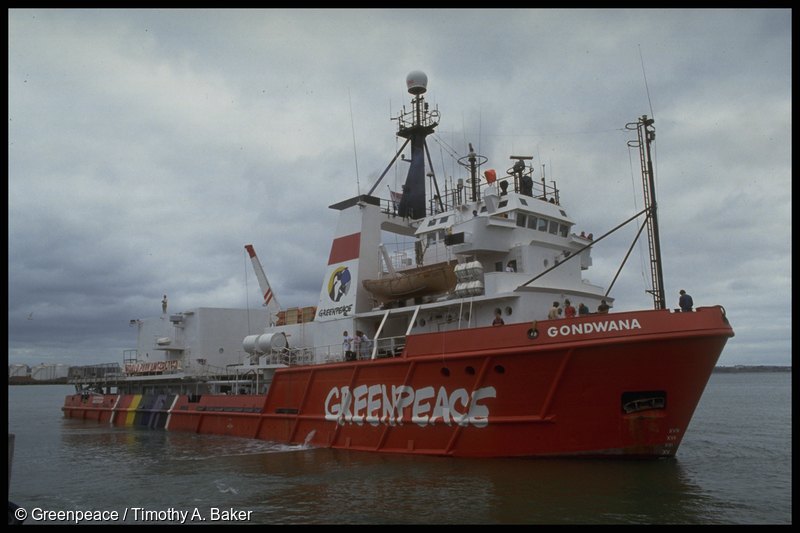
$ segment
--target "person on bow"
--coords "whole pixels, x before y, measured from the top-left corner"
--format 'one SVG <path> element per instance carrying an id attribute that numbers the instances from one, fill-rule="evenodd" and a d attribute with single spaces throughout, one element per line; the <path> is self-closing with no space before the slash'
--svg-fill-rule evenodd
<path id="1" fill-rule="evenodd" d="M 679 304 L 681 312 L 691 312 L 693 307 L 693 301 L 691 296 L 684 291 L 686 290 L 680 290 Z"/>

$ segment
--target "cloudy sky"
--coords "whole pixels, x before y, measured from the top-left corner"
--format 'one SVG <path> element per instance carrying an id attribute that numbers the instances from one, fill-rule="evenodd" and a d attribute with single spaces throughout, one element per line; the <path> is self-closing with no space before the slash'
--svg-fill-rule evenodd
<path id="1" fill-rule="evenodd" d="M 441 125 L 429 144 L 438 176 L 463 177 L 450 155 L 465 156 L 469 141 L 504 175 L 511 154 L 531 154 L 560 188 L 562 204 L 578 223 L 575 229 L 601 235 L 642 208 L 638 154 L 626 146 L 634 136 L 623 127 L 646 113 L 656 119 L 655 161 L 668 305 L 676 307 L 679 289 L 687 289 L 697 305 L 723 304 L 736 331 L 719 364 L 791 364 L 791 13 L 787 10 L 658 11 L 458 10 L 70 11 L 9 11 L 8 140 L 9 174 L 9 362 L 88 364 L 121 361 L 122 350 L 135 348 L 136 332 L 128 321 L 159 314 L 162 296 L 168 294 L 171 312 L 196 307 L 260 307 L 259 290 L 243 245 L 253 244 L 283 307 L 316 305 L 336 217 L 328 205 L 368 190 L 399 148 L 392 118 L 410 101 L 404 77 L 417 68 L 429 75 L 427 101 L 442 113 Z M 653 307 L 638 250 L 613 288 L 617 311 Z M 633 227 L 593 252 L 592 282 L 608 286 L 635 232 Z M 398 189 L 403 178 L 390 173 L 386 184 Z"/>

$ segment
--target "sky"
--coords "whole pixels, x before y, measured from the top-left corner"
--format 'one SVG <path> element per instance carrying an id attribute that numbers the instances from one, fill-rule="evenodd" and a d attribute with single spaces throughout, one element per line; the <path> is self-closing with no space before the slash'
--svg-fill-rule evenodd
<path id="1" fill-rule="evenodd" d="M 467 177 L 451 158 L 467 155 L 469 142 L 503 176 L 513 154 L 534 156 L 535 177 L 556 181 L 562 205 L 577 223 L 574 230 L 601 235 L 643 208 L 638 152 L 626 145 L 636 135 L 624 127 L 645 115 L 655 118 L 656 140 L 653 146 L 667 303 L 676 308 L 680 288 L 692 295 L 696 306 L 723 305 L 735 332 L 718 365 L 791 365 L 792 31 L 790 10 L 11 10 L 8 15 L 8 261 L 9 363 L 81 365 L 122 361 L 122 350 L 135 348 L 136 332 L 129 320 L 160 315 L 163 295 L 168 295 L 170 312 L 201 307 L 259 308 L 262 300 L 244 245 L 253 244 L 282 307 L 316 306 L 336 220 L 331 204 L 368 191 L 399 149 L 394 118 L 411 101 L 404 81 L 411 70 L 428 74 L 427 102 L 441 113 L 440 127 L 428 140 L 435 171 L 446 180 Z M 643 257 L 647 246 L 636 248 L 612 290 L 616 311 L 653 308 Z M 636 232 L 630 225 L 593 251 L 593 267 L 584 274 L 595 284 L 608 286 Z M 398 191 L 405 176 L 391 171 L 375 192 L 386 198 L 390 187 Z"/>

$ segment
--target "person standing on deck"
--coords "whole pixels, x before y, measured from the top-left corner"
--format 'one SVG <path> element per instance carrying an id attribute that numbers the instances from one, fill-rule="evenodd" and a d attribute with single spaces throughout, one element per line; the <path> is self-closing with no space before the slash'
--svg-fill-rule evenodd
<path id="1" fill-rule="evenodd" d="M 575 308 L 571 306 L 570 300 L 566 299 L 564 303 L 565 304 L 564 313 L 565 317 L 568 318 L 572 318 L 576 316 L 576 312 Z"/>
<path id="2" fill-rule="evenodd" d="M 553 301 L 553 306 L 548 313 L 548 319 L 555 319 L 559 318 L 559 304 L 557 301 Z"/>
<path id="3" fill-rule="evenodd" d="M 345 357 L 345 361 L 349 361 L 354 360 L 354 355 L 351 349 L 351 345 L 353 338 L 349 336 L 347 331 L 343 331 L 343 346 Z"/>
<path id="4" fill-rule="evenodd" d="M 691 296 L 684 291 L 686 290 L 680 290 L 679 306 L 680 306 L 682 312 L 691 312 L 693 307 L 693 301 Z"/>
<path id="5" fill-rule="evenodd" d="M 504 325 L 504 321 L 501 317 L 501 313 L 498 309 L 495 313 L 496 318 L 494 320 L 492 324 L 492 326 L 500 326 Z"/>

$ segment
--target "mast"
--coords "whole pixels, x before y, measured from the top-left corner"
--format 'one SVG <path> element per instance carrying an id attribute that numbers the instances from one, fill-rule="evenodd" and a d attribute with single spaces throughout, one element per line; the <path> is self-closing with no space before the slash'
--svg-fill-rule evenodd
<path id="1" fill-rule="evenodd" d="M 664 288 L 660 242 L 657 215 L 657 207 L 655 185 L 650 145 L 655 138 L 654 119 L 643 115 L 639 121 L 627 124 L 626 129 L 637 131 L 638 141 L 628 141 L 629 146 L 639 148 L 642 173 L 644 198 L 647 215 L 646 221 L 652 283 L 652 290 L 646 291 L 653 295 L 655 309 L 666 309 L 665 293 Z"/>
<path id="2" fill-rule="evenodd" d="M 462 166 L 468 169 L 470 174 L 469 182 L 471 194 L 471 201 L 476 202 L 480 200 L 479 177 L 479 169 L 481 165 L 488 161 L 487 157 L 475 153 L 471 142 L 469 144 L 469 151 L 468 155 L 458 159 L 457 163 Z"/>
<path id="3" fill-rule="evenodd" d="M 427 90 L 427 77 L 422 71 L 413 71 L 408 75 L 406 80 L 409 93 L 415 96 L 412 102 L 413 107 L 411 112 L 407 113 L 403 112 L 398 119 L 398 130 L 397 135 L 405 138 L 411 142 L 411 161 L 398 210 L 398 215 L 414 219 L 424 218 L 425 214 L 426 197 L 425 192 L 425 153 L 427 149 L 425 138 L 433 132 L 438 123 L 439 114 L 438 110 L 429 111 L 429 107 L 422 96 Z"/>
<path id="4" fill-rule="evenodd" d="M 478 155 L 474 151 L 471 143 L 469 143 L 469 153 L 467 157 L 468 158 L 470 174 L 470 183 L 472 195 L 471 201 L 475 202 L 480 200 L 478 169 Z"/>

